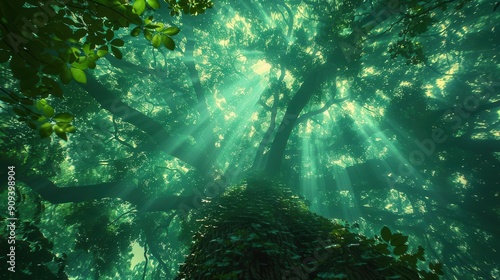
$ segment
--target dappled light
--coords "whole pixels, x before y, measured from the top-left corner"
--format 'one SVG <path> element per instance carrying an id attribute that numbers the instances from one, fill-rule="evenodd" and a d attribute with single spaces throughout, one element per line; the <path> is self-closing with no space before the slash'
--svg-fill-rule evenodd
<path id="1" fill-rule="evenodd" d="M 6 217 L 2 233 L 1 279 L 353 279 L 500 279 L 498 252 L 500 237 L 500 159 L 499 4 L 491 1 L 395 1 L 199 0 L 63 1 L 43 3 L 30 0 L 0 2 L 0 91 L 1 179 L 8 183 L 0 191 Z"/>

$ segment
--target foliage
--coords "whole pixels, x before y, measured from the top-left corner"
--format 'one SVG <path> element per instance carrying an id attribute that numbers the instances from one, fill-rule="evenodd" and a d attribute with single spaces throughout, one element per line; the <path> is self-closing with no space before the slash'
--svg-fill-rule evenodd
<path id="1" fill-rule="evenodd" d="M 405 279 L 418 279 L 419 274 L 425 279 L 438 279 L 438 274 L 442 274 L 440 264 L 429 264 L 430 271 L 417 270 L 417 262 L 425 260 L 423 247 L 419 247 L 416 253 L 408 253 L 407 237 L 399 233 L 393 233 L 386 227 L 382 228 L 381 237 L 368 238 L 354 232 L 348 224 L 333 222 L 310 212 L 302 201 L 295 196 L 284 186 L 277 183 L 260 179 L 249 179 L 239 186 L 232 188 L 218 198 L 212 201 L 199 213 L 193 217 L 201 226 L 194 236 L 194 243 L 184 265 L 180 269 L 179 279 L 280 279 L 294 277 L 293 279 L 381 279 L 385 277 L 399 277 Z"/>
<path id="2" fill-rule="evenodd" d="M 16 279 L 33 279 L 33 275 L 36 275 L 37 279 L 69 279 L 65 271 L 67 257 L 65 253 L 61 254 L 54 252 L 53 245 L 41 231 L 36 223 L 30 222 L 23 222 L 15 231 L 17 236 L 14 244 L 9 245 L 6 239 L 2 239 L 0 246 L 1 251 L 7 253 L 0 255 L 0 260 L 2 264 L 0 275 L 1 279 L 10 279 L 11 272 L 7 270 L 7 266 L 9 259 L 10 246 L 15 245 L 15 271 Z"/>
<path id="3" fill-rule="evenodd" d="M 133 221 L 126 219 L 119 219 L 123 216 L 118 216 L 118 218 L 112 219 L 109 207 L 109 202 L 102 201 L 100 202 L 90 202 L 77 205 L 74 206 L 71 213 L 65 217 L 65 222 L 69 225 L 74 226 L 76 230 L 75 251 L 82 251 L 86 253 L 90 253 L 93 260 L 93 270 L 95 274 L 101 276 L 110 273 L 116 266 L 119 261 L 128 260 L 126 252 L 130 249 L 131 240 L 137 238 L 137 231 L 135 231 Z"/>
<path id="4" fill-rule="evenodd" d="M 439 15 L 438 10 L 445 11 L 452 1 L 447 1 L 443 0 L 437 1 L 425 0 L 427 1 L 410 1 L 409 7 L 399 8 L 406 12 L 400 20 L 391 26 L 391 30 L 397 23 L 401 23 L 399 34 L 400 39 L 394 43 L 389 44 L 389 52 L 393 59 L 400 56 L 404 57 L 407 64 L 414 64 L 414 65 L 426 63 L 427 59 L 424 53 L 422 44 L 418 41 L 418 37 L 430 29 L 438 20 L 436 19 Z M 456 10 L 461 9 L 465 3 L 471 0 L 460 0 L 455 7 Z"/>
<path id="5" fill-rule="evenodd" d="M 0 63 L 7 63 L 12 75 L 19 82 L 17 90 L 2 89 L 1 100 L 8 105 L 17 116 L 18 120 L 24 122 L 33 129 L 37 129 L 42 138 L 48 137 L 55 133 L 59 138 L 67 140 L 67 134 L 76 131 L 70 123 L 72 115 L 66 112 L 55 113 L 53 106 L 48 105 L 46 98 L 63 98 L 63 89 L 60 84 L 68 84 L 73 80 L 84 85 L 87 81 L 86 70 L 96 68 L 97 61 L 111 52 L 115 58 L 121 59 L 123 55 L 121 49 L 125 44 L 125 40 L 116 37 L 118 30 L 135 25 L 131 32 L 131 36 L 137 36 L 142 32 L 155 49 L 162 44 L 168 49 L 173 50 L 175 46 L 174 40 L 170 37 L 180 33 L 180 28 L 160 22 L 153 22 L 153 16 L 145 16 L 146 11 L 160 8 L 159 0 L 137 0 L 132 3 L 124 0 L 102 0 L 80 1 L 73 0 L 40 2 L 32 0 L 28 1 L 0 2 L 0 35 L 4 39 L 0 41 Z M 190 1 L 168 1 L 172 14 L 179 15 L 180 11 L 194 15 L 202 13 L 214 4 L 210 1 L 200 1 L 195 3 Z"/>

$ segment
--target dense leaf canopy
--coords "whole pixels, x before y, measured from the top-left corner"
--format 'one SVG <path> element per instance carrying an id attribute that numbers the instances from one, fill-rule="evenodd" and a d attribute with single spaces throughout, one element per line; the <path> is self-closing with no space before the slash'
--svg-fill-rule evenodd
<path id="1" fill-rule="evenodd" d="M 314 251 L 316 239 L 344 241 L 320 243 L 341 252 L 369 258 L 350 264 L 366 267 L 353 277 L 356 269 L 328 270 L 337 259 L 314 263 L 317 271 L 295 279 L 357 279 L 385 266 L 409 279 L 416 277 L 455 279 L 500 279 L 498 252 L 500 236 L 500 106 L 498 4 L 492 1 L 444 0 L 319 1 L 315 0 L 240 1 L 126 0 L 0 1 L 0 90 L 1 180 L 10 182 L 0 188 L 2 204 L 14 196 L 16 225 L 16 272 L 20 279 L 67 279 L 170 279 L 200 275 L 193 267 L 205 265 L 222 280 L 282 273 L 247 260 L 256 271 L 223 270 L 231 266 L 223 258 L 245 253 L 259 259 L 261 247 L 267 248 L 264 255 L 289 266 L 308 270 L 300 258 Z M 11 276 L 3 253 L 1 276 Z M 248 178 L 269 178 L 268 183 L 248 183 Z M 10 250 L 9 243 L 2 241 L 2 253 Z M 2 237 L 11 234 L 8 227 L 1 228 Z M 209 248 L 213 254 L 201 253 Z"/>

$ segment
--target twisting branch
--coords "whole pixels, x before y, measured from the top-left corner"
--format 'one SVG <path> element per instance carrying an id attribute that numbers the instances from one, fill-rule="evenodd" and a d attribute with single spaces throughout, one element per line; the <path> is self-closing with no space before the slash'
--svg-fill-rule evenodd
<path id="1" fill-rule="evenodd" d="M 120 139 L 118 135 L 118 130 L 116 121 L 114 116 L 112 116 L 112 120 L 114 129 L 113 137 L 112 140 L 116 140 L 117 141 L 123 145 L 131 149 L 132 150 L 136 150 L 139 148 L 134 147 L 130 144 L 126 142 L 125 141 Z"/>
<path id="2" fill-rule="evenodd" d="M 322 108 L 312 111 L 306 113 L 301 115 L 297 120 L 296 124 L 294 125 L 297 125 L 302 122 L 314 116 L 322 113 L 329 109 L 333 104 L 337 104 L 345 101 L 349 99 L 349 97 L 343 97 L 345 98 L 336 99 L 332 98 L 329 100 L 327 102 Z"/>
<path id="3" fill-rule="evenodd" d="M 264 136 L 259 144 L 259 147 L 256 154 L 252 168 L 257 170 L 261 169 L 262 165 L 264 162 L 264 151 L 266 147 L 272 142 L 272 137 L 276 128 L 276 118 L 278 110 L 279 98 L 279 91 L 274 89 L 273 94 L 273 103 L 272 108 L 266 104 L 261 100 L 259 100 L 264 108 L 271 112 L 270 124 L 264 135 Z M 280 76 L 278 80 L 278 84 L 282 83 L 285 75 L 286 69 L 283 63 L 281 67 L 281 72 Z"/>

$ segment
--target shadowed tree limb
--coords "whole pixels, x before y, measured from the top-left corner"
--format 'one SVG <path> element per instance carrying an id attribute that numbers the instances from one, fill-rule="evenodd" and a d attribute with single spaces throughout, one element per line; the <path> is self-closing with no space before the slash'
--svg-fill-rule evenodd
<path id="1" fill-rule="evenodd" d="M 188 196 L 166 196 L 155 198 L 149 198 L 142 192 L 140 188 L 126 181 L 111 182 L 92 185 L 67 187 L 57 187 L 53 182 L 42 176 L 27 176 L 20 180 L 37 193 L 45 200 L 53 204 L 69 203 L 71 202 L 76 203 L 106 198 L 119 198 L 132 204 L 140 211 L 150 212 L 159 211 L 167 212 L 174 210 L 184 210 L 188 208 L 193 208 L 199 205 L 199 199 L 196 195 Z"/>
<path id="2" fill-rule="evenodd" d="M 120 118 L 124 121 L 133 125 L 137 128 L 148 134 L 156 145 L 156 148 L 191 165 L 203 174 L 208 174 L 211 168 L 210 163 L 207 159 L 207 155 L 196 147 L 188 142 L 186 137 L 179 135 L 173 135 L 168 130 L 159 123 L 135 109 L 131 107 L 98 82 L 92 75 L 87 75 L 87 85 L 81 85 L 82 88 L 100 104 L 102 108 L 108 111 L 115 116 Z"/>
<path id="3" fill-rule="evenodd" d="M 349 97 L 345 97 L 343 98 L 337 99 L 331 98 L 322 108 L 312 111 L 306 113 L 301 115 L 297 120 L 296 125 L 314 116 L 322 113 L 326 111 L 334 104 L 340 103 L 344 101 L 349 99 Z"/>

